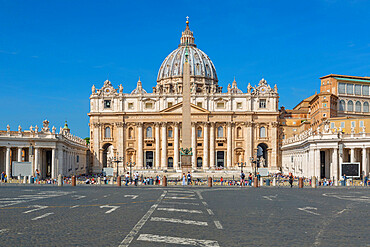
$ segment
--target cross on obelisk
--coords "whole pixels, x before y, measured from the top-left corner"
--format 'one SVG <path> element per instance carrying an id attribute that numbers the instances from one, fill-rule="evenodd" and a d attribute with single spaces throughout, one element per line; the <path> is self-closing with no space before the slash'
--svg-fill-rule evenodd
<path id="1" fill-rule="evenodd" d="M 190 67 L 188 59 L 189 53 L 188 49 L 188 45 L 186 43 L 185 58 L 185 62 L 183 66 L 183 91 L 182 114 L 182 136 L 181 159 L 181 164 L 183 172 L 187 172 L 187 171 L 191 170 L 192 166 L 191 159 L 192 155 L 191 144 L 191 120 L 190 89 Z"/>

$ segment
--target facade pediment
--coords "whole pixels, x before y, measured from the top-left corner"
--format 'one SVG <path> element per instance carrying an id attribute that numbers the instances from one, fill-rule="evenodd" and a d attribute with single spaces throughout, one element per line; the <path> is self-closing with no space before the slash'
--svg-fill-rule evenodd
<path id="1" fill-rule="evenodd" d="M 177 104 L 165 109 L 160 112 L 162 113 L 182 113 L 182 102 L 181 102 Z M 191 104 L 191 112 L 192 114 L 201 113 L 210 113 L 209 111 L 201 107 L 197 106 L 193 104 Z"/>

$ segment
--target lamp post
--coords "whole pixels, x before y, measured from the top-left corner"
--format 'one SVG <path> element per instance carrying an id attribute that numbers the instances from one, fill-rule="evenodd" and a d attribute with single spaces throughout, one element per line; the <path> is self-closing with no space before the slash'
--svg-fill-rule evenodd
<path id="1" fill-rule="evenodd" d="M 254 176 L 256 176 L 257 172 L 257 165 L 260 159 L 259 157 L 254 158 L 253 155 L 251 158 L 250 156 L 251 165 L 254 166 Z"/>
<path id="2" fill-rule="evenodd" d="M 130 182 L 132 182 L 132 165 L 135 166 L 135 162 L 132 162 L 130 158 L 130 162 L 127 162 L 127 166 L 131 167 L 130 168 Z"/>
<path id="3" fill-rule="evenodd" d="M 118 158 L 119 154 L 117 151 L 116 154 L 114 157 L 110 157 L 109 162 L 111 163 L 115 163 L 116 165 L 116 175 L 118 178 L 118 164 L 121 162 L 123 162 L 123 157 L 121 157 L 123 156 L 119 157 Z"/>

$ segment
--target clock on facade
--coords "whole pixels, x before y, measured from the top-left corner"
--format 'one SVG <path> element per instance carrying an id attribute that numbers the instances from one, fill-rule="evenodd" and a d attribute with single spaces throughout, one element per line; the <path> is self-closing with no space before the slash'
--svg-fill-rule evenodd
<path id="1" fill-rule="evenodd" d="M 108 88 L 106 89 L 105 90 L 106 93 L 110 93 L 110 89 Z"/>
<path id="2" fill-rule="evenodd" d="M 267 88 L 265 87 L 261 87 L 260 90 L 261 93 L 265 93 L 267 90 Z"/>

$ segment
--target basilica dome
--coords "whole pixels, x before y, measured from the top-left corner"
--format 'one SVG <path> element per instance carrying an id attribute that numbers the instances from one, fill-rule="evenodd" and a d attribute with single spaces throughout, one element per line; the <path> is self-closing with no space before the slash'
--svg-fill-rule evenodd
<path id="1" fill-rule="evenodd" d="M 218 80 L 215 67 L 212 62 L 210 58 L 201 50 L 197 48 L 194 42 L 194 38 L 193 33 L 189 28 L 189 22 L 187 21 L 186 29 L 182 34 L 178 48 L 173 51 L 166 57 L 161 66 L 159 70 L 157 79 L 158 85 L 163 85 L 175 83 L 182 83 L 183 71 L 183 66 L 185 62 L 186 58 L 186 52 L 187 50 L 189 65 L 190 63 L 190 75 L 192 83 L 197 84 L 197 87 L 202 86 L 199 84 L 210 86 L 217 86 Z"/>

